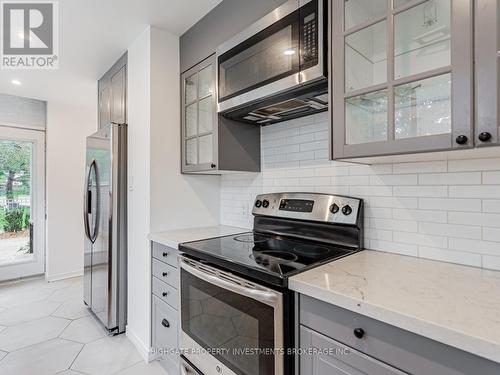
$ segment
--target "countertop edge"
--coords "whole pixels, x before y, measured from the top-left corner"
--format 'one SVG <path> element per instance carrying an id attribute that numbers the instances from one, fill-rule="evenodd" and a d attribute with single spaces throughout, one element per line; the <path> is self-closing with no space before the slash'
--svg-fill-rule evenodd
<path id="1" fill-rule="evenodd" d="M 232 235 L 251 231 L 251 229 L 237 227 L 231 226 L 220 225 L 216 226 L 197 227 L 189 228 L 183 228 L 158 232 L 148 233 L 148 240 L 154 242 L 155 242 L 171 248 L 178 249 L 178 245 L 185 242 L 195 241 L 228 235 Z M 182 240 L 178 238 L 182 236 Z"/>
<path id="2" fill-rule="evenodd" d="M 289 281 L 289 288 L 294 291 L 319 300 L 354 312 L 396 327 L 450 346 L 492 361 L 500 364 L 500 345 L 435 324 L 431 322 L 422 320 L 409 315 L 399 313 L 374 304 L 368 303 L 360 299 L 356 299 L 302 282 L 291 278 Z"/>

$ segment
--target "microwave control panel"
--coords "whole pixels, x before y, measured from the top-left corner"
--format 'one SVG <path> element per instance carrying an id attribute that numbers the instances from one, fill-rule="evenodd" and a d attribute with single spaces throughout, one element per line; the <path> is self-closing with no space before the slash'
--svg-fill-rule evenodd
<path id="1" fill-rule="evenodd" d="M 301 47 L 302 51 L 301 58 L 301 69 L 307 68 L 318 64 L 318 8 L 317 10 L 318 0 L 312 1 L 305 5 L 301 10 Z"/>

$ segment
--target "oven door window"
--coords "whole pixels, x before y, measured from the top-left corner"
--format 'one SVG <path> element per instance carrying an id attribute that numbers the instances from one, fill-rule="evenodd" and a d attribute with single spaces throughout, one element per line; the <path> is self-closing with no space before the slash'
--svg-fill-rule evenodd
<path id="1" fill-rule="evenodd" d="M 274 309 L 266 304 L 219 287 L 200 279 L 181 268 L 181 308 L 182 330 L 194 340 L 203 348 L 210 351 L 216 358 L 237 374 L 256 375 L 273 374 L 275 365 L 274 348 Z"/>
<path id="2" fill-rule="evenodd" d="M 219 57 L 218 66 L 219 81 L 218 92 L 220 102 L 231 98 L 291 75 L 299 71 L 300 66 L 299 51 L 300 38 L 299 27 L 299 10 L 287 16 Z"/>

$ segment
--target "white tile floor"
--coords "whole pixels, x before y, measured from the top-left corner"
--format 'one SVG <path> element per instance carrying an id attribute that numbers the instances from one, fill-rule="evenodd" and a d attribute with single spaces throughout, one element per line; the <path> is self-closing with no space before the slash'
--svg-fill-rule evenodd
<path id="1" fill-rule="evenodd" d="M 49 283 L 39 279 L 0 284 L 0 375 L 79 375 L 83 374 L 94 375 L 167 375 L 157 362 L 148 364 L 143 361 L 133 345 L 125 335 L 110 336 L 87 310 L 82 301 L 82 278 L 75 278 Z"/>

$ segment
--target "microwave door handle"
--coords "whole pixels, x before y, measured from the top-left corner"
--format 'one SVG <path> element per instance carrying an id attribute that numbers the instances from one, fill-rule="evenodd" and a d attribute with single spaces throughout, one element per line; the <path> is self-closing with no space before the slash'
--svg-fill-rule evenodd
<path id="1" fill-rule="evenodd" d="M 272 291 L 264 291 L 247 287 L 235 282 L 231 282 L 231 281 L 203 271 L 196 268 L 190 265 L 181 258 L 180 264 L 183 269 L 200 279 L 222 288 L 267 304 L 274 307 L 279 301 L 279 294 Z"/>

